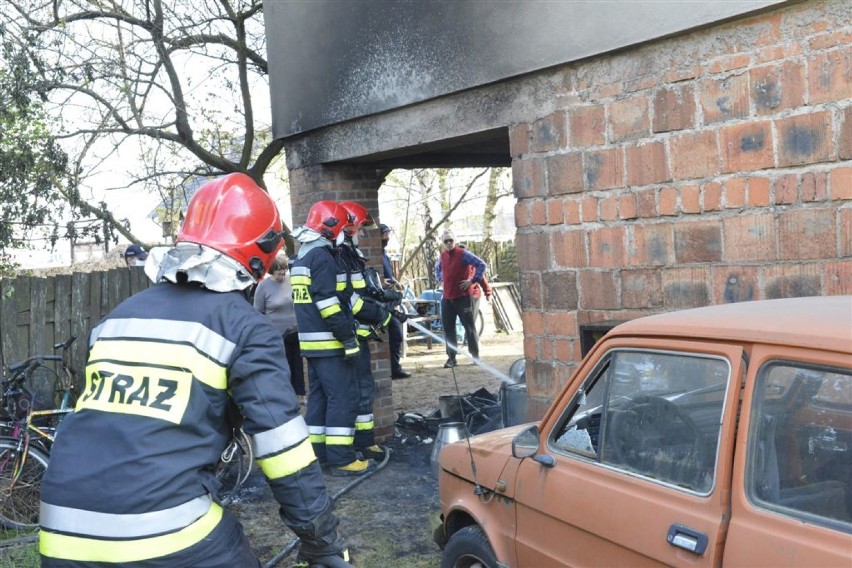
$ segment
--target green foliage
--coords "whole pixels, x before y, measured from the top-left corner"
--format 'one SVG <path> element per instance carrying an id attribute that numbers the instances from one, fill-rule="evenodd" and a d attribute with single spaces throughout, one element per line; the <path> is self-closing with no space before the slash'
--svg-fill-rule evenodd
<path id="1" fill-rule="evenodd" d="M 10 265 L 4 249 L 11 247 L 26 247 L 29 239 L 35 233 L 54 242 L 58 235 L 55 219 L 64 202 L 60 188 L 67 183 L 66 179 L 68 162 L 67 155 L 58 145 L 46 126 L 47 120 L 43 113 L 38 84 L 29 79 L 34 75 L 30 67 L 37 63 L 25 55 L 0 29 L 0 272 Z"/>

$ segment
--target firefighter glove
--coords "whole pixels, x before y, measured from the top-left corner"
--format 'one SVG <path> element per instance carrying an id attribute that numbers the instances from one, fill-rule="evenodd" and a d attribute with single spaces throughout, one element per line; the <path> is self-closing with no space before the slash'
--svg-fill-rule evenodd
<path id="1" fill-rule="evenodd" d="M 353 337 L 343 342 L 344 352 L 344 361 L 346 364 L 353 365 L 359 360 L 359 354 L 360 348 L 357 340 Z"/>

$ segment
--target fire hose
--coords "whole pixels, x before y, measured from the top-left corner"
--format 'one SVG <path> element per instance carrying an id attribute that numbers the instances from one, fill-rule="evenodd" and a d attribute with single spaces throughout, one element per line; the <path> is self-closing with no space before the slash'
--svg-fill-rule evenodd
<path id="1" fill-rule="evenodd" d="M 337 491 L 331 498 L 334 502 L 353 488 L 384 468 L 389 461 L 391 452 L 389 448 L 382 446 L 385 455 L 383 459 L 374 470 L 356 478 L 352 481 Z M 292 552 L 301 540 L 297 537 L 280 552 L 268 562 L 262 568 L 273 568 Z M 335 557 L 326 559 L 322 559 L 317 563 L 311 564 L 311 568 L 319 568 L 323 567 L 328 568 L 348 567 L 351 565 L 340 559 Z"/>

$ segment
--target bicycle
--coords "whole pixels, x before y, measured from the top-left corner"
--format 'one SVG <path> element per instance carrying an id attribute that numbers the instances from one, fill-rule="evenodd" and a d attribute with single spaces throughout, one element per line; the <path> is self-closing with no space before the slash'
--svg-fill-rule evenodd
<path id="1" fill-rule="evenodd" d="M 77 397 L 75 390 L 74 371 L 70 363 L 70 346 L 76 338 L 72 337 L 64 343 L 55 344 L 54 349 L 63 348 L 63 355 L 37 355 L 8 367 L 8 378 L 0 377 L 1 396 L 0 401 L 0 525 L 7 529 L 24 530 L 38 528 L 40 484 L 49 463 L 50 451 L 62 418 L 67 414 L 73 412 Z M 219 497 L 223 505 L 229 504 L 251 473 L 254 458 L 250 439 L 241 428 L 234 428 L 231 439 L 223 451 L 215 470 L 216 478 L 220 485 Z M 43 364 L 48 361 L 60 362 L 60 376 Z M 54 381 L 50 378 L 51 373 L 58 378 Z"/>
<path id="2" fill-rule="evenodd" d="M 65 342 L 54 345 L 54 350 L 62 348 L 62 355 L 37 355 L 8 367 L 9 378 L 0 377 L 0 386 L 3 392 L 0 401 L 0 525 L 8 529 L 21 530 L 32 529 L 38 527 L 40 482 L 48 466 L 50 449 L 62 418 L 72 411 L 76 399 L 73 368 L 70 363 L 70 347 L 76 337 L 72 337 Z M 57 374 L 44 364 L 48 361 L 60 362 L 61 376 Z M 55 385 L 50 378 L 50 373 L 57 377 Z"/>

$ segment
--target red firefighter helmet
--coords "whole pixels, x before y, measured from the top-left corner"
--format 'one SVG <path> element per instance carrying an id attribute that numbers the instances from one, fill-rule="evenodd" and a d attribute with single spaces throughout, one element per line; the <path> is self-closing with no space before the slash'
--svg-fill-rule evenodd
<path id="1" fill-rule="evenodd" d="M 330 241 L 335 242 L 345 226 L 351 222 L 349 215 L 345 208 L 335 201 L 328 200 L 324 200 L 314 203 L 310 209 L 305 224 L 305 226 L 315 231 Z"/>
<path id="2" fill-rule="evenodd" d="M 366 207 L 358 203 L 350 201 L 346 201 L 339 204 L 344 207 L 349 214 L 352 220 L 351 226 L 354 226 L 355 230 L 364 229 L 371 229 L 376 228 L 376 224 Z M 345 227 L 345 230 L 349 231 L 349 227 Z"/>
<path id="3" fill-rule="evenodd" d="M 284 242 L 283 226 L 277 207 L 266 191 L 262 189 L 246 174 L 234 173 L 207 182 L 197 191 L 190 201 L 182 227 L 175 242 L 188 242 L 208 246 L 230 257 L 246 268 L 255 279 L 261 278 L 267 271 Z"/>

